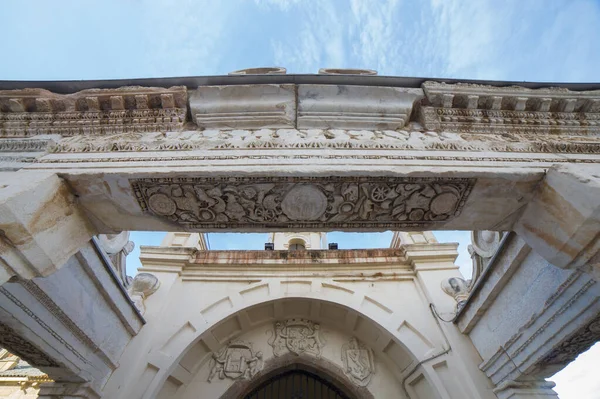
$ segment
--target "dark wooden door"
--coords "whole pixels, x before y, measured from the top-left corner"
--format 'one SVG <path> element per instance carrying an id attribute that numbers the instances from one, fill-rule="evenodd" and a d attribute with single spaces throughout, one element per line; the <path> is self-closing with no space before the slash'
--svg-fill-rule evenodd
<path id="1" fill-rule="evenodd" d="M 292 370 L 275 376 L 261 385 L 252 392 L 244 397 L 244 399 L 351 399 L 330 383 L 312 373 L 301 370 Z"/>

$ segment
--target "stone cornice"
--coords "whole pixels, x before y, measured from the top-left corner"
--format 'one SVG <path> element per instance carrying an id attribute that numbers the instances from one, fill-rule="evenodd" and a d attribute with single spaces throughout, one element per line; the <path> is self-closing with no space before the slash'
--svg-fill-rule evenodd
<path id="1" fill-rule="evenodd" d="M 192 90 L 182 86 L 167 88 L 133 86 L 109 89 L 89 89 L 65 95 L 38 88 L 0 91 L 0 137 L 24 137 L 48 134 L 98 136 L 132 133 L 165 133 L 182 131 L 187 121 L 187 128 L 229 131 L 267 128 L 280 129 L 326 129 L 332 132 L 338 129 L 362 129 L 370 132 L 397 131 L 412 126 L 414 131 L 508 135 L 523 134 L 557 136 L 600 136 L 600 90 L 578 91 L 561 88 L 496 87 L 482 84 L 423 82 L 422 88 L 373 85 L 354 84 L 296 84 L 201 85 Z M 117 146 L 116 151 L 124 150 Z"/>

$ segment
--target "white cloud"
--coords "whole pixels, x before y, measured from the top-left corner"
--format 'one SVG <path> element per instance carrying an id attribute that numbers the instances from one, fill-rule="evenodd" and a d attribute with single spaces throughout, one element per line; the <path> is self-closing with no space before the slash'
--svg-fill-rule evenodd
<path id="1" fill-rule="evenodd" d="M 549 379 L 553 381 L 557 384 L 555 390 L 561 399 L 596 399 L 600 398 L 600 380 L 598 376 L 600 353 L 600 343 L 597 343 L 586 352 L 582 354 L 573 362 L 564 369 Z"/>

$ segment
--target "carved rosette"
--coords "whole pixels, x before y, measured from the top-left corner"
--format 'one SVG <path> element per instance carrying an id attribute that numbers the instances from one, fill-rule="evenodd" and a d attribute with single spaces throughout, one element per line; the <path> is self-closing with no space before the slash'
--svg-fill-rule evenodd
<path id="1" fill-rule="evenodd" d="M 320 358 L 325 344 L 320 328 L 320 325 L 311 321 L 302 319 L 291 319 L 283 321 L 279 321 L 275 323 L 272 335 L 268 342 L 273 348 L 273 352 L 274 356 L 278 357 L 290 352 L 297 355 L 308 354 Z"/>
<path id="2" fill-rule="evenodd" d="M 262 352 L 258 351 L 254 351 L 251 343 L 243 341 L 235 341 L 228 344 L 218 352 L 213 354 L 211 361 L 209 375 L 207 379 L 210 383 L 216 376 L 220 379 L 230 378 L 234 380 L 243 379 L 248 379 L 252 378 L 263 369 L 264 364 Z"/>
<path id="3" fill-rule="evenodd" d="M 268 228 L 280 231 L 300 227 L 304 230 L 330 228 L 358 229 L 405 228 L 410 227 L 421 228 L 447 221 L 459 215 L 476 179 L 398 178 L 351 178 L 335 177 L 319 178 L 301 177 L 241 178 L 194 178 L 138 179 L 130 181 L 142 210 L 182 226 L 189 230 L 204 230 Z"/>
<path id="4" fill-rule="evenodd" d="M 372 376 L 375 372 L 375 365 L 373 351 L 368 347 L 359 342 L 356 338 L 352 337 L 349 342 L 344 344 L 341 351 L 341 357 L 344 367 L 344 372 L 349 379 L 359 386 L 364 387 L 368 385 Z"/>

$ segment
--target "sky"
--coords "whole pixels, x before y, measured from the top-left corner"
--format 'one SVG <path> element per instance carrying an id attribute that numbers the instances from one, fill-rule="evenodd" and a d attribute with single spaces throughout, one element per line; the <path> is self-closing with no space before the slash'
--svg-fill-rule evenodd
<path id="1" fill-rule="evenodd" d="M 0 80 L 65 80 L 217 75 L 244 68 L 263 66 L 283 66 L 291 73 L 316 73 L 321 67 L 373 69 L 384 75 L 523 81 L 600 82 L 600 0 L 227 0 L 190 0 L 172 1 L 150 0 L 55 1 L 39 0 L 16 1 L 0 0 L 0 23 L 5 33 L 0 70 Z M 600 380 L 596 375 L 600 367 L 600 344 L 553 378 L 562 399 L 600 399 Z M 211 249 L 261 249 L 266 239 L 266 235 L 210 234 Z M 329 242 L 338 242 L 341 248 L 388 247 L 392 236 L 389 232 L 380 234 L 329 234 Z M 457 263 L 465 276 L 470 276 L 470 260 L 466 251 L 470 232 L 436 232 L 439 241 L 460 243 Z M 140 245 L 159 245 L 163 234 L 134 232 L 132 236 L 137 248 L 130 258 L 130 274 L 134 274 Z"/>

